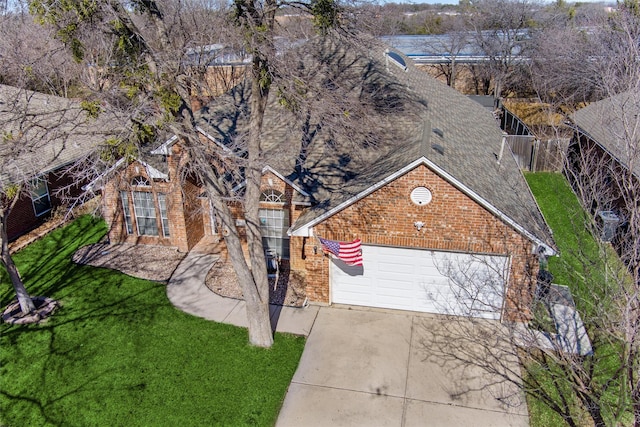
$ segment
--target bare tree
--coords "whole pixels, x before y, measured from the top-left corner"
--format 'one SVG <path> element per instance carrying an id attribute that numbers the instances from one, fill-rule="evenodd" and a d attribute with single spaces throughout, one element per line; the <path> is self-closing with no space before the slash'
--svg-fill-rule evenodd
<path id="1" fill-rule="evenodd" d="M 494 84 L 494 95 L 499 98 L 506 88 L 518 62 L 522 59 L 526 51 L 525 42 L 528 37 L 528 29 L 533 21 L 536 2 L 528 0 L 479 0 L 470 2 L 466 8 L 467 18 L 467 24 L 474 34 L 475 41 L 486 57 Z"/>
<path id="2" fill-rule="evenodd" d="M 97 142 L 116 129 L 114 120 L 106 114 L 102 121 L 94 120 L 79 102 L 7 86 L 0 86 L 0 127 L 2 131 L 0 149 L 0 227 L 1 263 L 6 269 L 17 295 L 22 313 L 27 314 L 36 309 L 33 302 L 26 290 L 10 253 L 8 243 L 7 222 L 12 210 L 21 199 L 30 197 L 32 192 L 46 176 L 47 171 L 59 169 L 71 163 L 84 151 L 89 151 Z"/>
<path id="3" fill-rule="evenodd" d="M 563 38 L 548 40 L 557 47 L 563 42 L 576 47 L 576 51 L 560 51 L 561 63 L 578 73 L 572 75 L 550 63 L 551 54 L 533 67 L 544 68 L 547 78 L 536 85 L 544 90 L 554 113 L 585 99 L 606 99 L 575 113 L 578 132 L 567 155 L 565 172 L 579 201 L 578 207 L 571 207 L 570 200 L 557 200 L 570 212 L 563 229 L 554 230 L 557 238 L 564 241 L 559 258 L 550 260 L 550 269 L 565 287 L 547 287 L 541 280 L 536 304 L 529 307 L 531 318 L 527 323 L 505 323 L 494 325 L 471 318 L 458 318 L 443 325 L 444 331 L 434 332 L 424 347 L 430 358 L 442 358 L 460 366 L 472 364 L 498 376 L 507 384 L 513 384 L 555 412 L 569 425 L 638 425 L 640 417 L 640 363 L 638 338 L 640 322 L 638 198 L 640 189 L 638 178 L 640 111 L 640 77 L 637 65 L 640 54 L 637 43 L 640 20 L 632 8 L 622 8 L 586 30 L 572 28 L 569 19 Z M 611 211 L 620 219 L 617 234 L 606 221 Z M 473 288 L 474 278 L 468 277 L 462 281 Z M 584 325 L 582 329 L 575 313 L 579 313 Z M 557 193 L 555 188 L 546 188 L 549 194 Z M 518 361 L 516 370 L 509 361 Z M 575 77 L 579 83 L 570 82 Z"/>
<path id="4" fill-rule="evenodd" d="M 447 20 L 443 25 L 445 34 L 424 39 L 424 42 L 415 47 L 423 49 L 429 54 L 442 56 L 443 61 L 437 64 L 436 66 L 440 73 L 445 77 L 447 85 L 455 88 L 455 84 L 458 70 L 458 60 L 463 51 L 471 46 L 473 41 L 473 34 L 467 31 L 462 17 L 457 15 Z"/>
<path id="5" fill-rule="evenodd" d="M 78 92 L 82 69 L 81 65 L 73 61 L 63 44 L 53 38 L 50 30 L 36 24 L 33 19 L 25 10 L 17 9 L 0 17 L 0 79 L 0 83 L 60 96 L 75 96 Z"/>
<path id="6" fill-rule="evenodd" d="M 136 2 L 133 8 L 129 2 L 112 1 L 95 3 L 95 8 L 64 10 L 59 2 L 44 0 L 31 2 L 31 10 L 41 21 L 55 24 L 58 34 L 74 53 L 77 61 L 91 61 L 94 74 L 92 98 L 127 113 L 132 123 L 130 136 L 107 148 L 113 153 L 134 152 L 152 139 L 155 130 L 162 128 L 176 135 L 183 141 L 188 157 L 183 174 L 197 177 L 204 187 L 225 232 L 224 239 L 246 301 L 250 343 L 268 348 L 273 342 L 269 313 L 269 295 L 265 256 L 260 232 L 259 207 L 261 176 L 270 148 L 264 138 L 266 130 L 264 120 L 269 100 L 292 113 L 294 118 L 307 118 L 305 105 L 318 98 L 320 91 L 307 88 L 305 79 L 296 75 L 297 56 L 281 55 L 289 49 L 287 38 L 277 38 L 285 44 L 276 46 L 276 37 L 282 29 L 276 19 L 278 10 L 288 3 L 272 1 L 238 1 L 231 6 L 211 9 L 211 5 L 194 2 Z M 214 44 L 241 46 L 250 59 L 243 84 L 218 102 L 231 107 L 230 121 L 244 120 L 245 124 L 220 145 L 203 142 L 198 131 L 199 116 L 195 106 L 204 104 L 219 92 L 207 87 L 208 67 L 198 67 L 190 53 Z M 324 36 L 340 25 L 339 5 L 332 0 L 320 0 L 311 2 L 292 2 L 289 6 L 307 15 L 318 32 Z M 359 112 L 357 104 L 370 105 L 356 97 L 351 109 L 344 106 L 346 97 L 337 95 L 333 99 L 344 104 L 339 108 L 327 108 L 326 120 L 333 116 L 336 131 L 351 128 L 360 120 L 359 128 L 364 130 L 371 119 Z M 244 214 L 248 259 L 244 257 L 241 237 L 232 208 L 234 202 Z M 103 153 L 94 157 L 100 161 L 108 157 Z"/>

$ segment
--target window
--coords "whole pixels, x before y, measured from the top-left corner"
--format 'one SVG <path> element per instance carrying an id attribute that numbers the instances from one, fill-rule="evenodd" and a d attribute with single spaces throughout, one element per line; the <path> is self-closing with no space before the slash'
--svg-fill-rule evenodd
<path id="1" fill-rule="evenodd" d="M 275 252 L 282 258 L 289 259 L 289 236 L 286 234 L 289 227 L 289 216 L 287 210 L 269 209 L 260 209 L 259 213 L 263 244 L 265 250 L 270 250 Z"/>
<path id="2" fill-rule="evenodd" d="M 150 186 L 150 184 L 148 180 L 145 177 L 141 176 L 137 176 L 133 178 L 131 183 L 133 187 L 134 186 Z"/>
<path id="3" fill-rule="evenodd" d="M 40 216 L 50 211 L 52 207 L 51 204 L 46 178 L 42 177 L 37 179 L 32 182 L 31 197 L 33 205 L 35 215 Z"/>
<path id="4" fill-rule="evenodd" d="M 264 202 L 275 203 L 282 203 L 284 202 L 283 197 L 283 193 L 280 192 L 276 190 L 270 189 L 262 193 L 261 196 L 260 201 Z"/>
<path id="5" fill-rule="evenodd" d="M 169 222 L 167 212 L 166 199 L 166 195 L 163 193 L 158 193 L 157 195 L 158 201 L 158 205 L 160 210 L 160 214 L 162 227 L 163 237 L 170 237 L 169 226 Z"/>
<path id="6" fill-rule="evenodd" d="M 127 234 L 133 234 L 133 230 L 131 214 L 129 204 L 129 199 L 127 191 L 121 191 L 120 193 L 124 216 Z"/>
<path id="7" fill-rule="evenodd" d="M 138 235 L 143 235 L 158 236 L 158 231 L 156 219 L 156 211 L 155 209 L 153 193 L 149 192 L 144 192 L 134 191 L 133 194 L 134 210 L 136 219 Z"/>

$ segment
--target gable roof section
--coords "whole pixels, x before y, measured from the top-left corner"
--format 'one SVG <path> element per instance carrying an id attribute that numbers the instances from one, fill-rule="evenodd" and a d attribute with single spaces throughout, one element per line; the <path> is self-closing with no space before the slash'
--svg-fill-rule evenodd
<path id="1" fill-rule="evenodd" d="M 95 119 L 89 118 L 78 101 L 25 90 L 0 84 L 0 126 L 3 138 L 14 139 L 18 144 L 7 143 L 0 145 L 0 184 L 12 182 L 21 182 L 31 177 L 46 173 L 72 163 L 86 155 L 99 144 L 118 132 L 119 121 L 109 112 L 103 112 Z"/>
<path id="2" fill-rule="evenodd" d="M 502 133 L 492 114 L 473 101 L 419 70 L 405 57 L 406 68 L 388 62 L 388 47 L 374 41 L 365 49 L 339 42 L 325 44 L 309 41 L 305 49 L 292 57 L 290 65 L 308 85 L 316 84 L 325 85 L 310 89 L 307 123 L 301 124 L 300 119 L 280 103 L 276 91 L 272 89 L 261 136 L 264 152 L 264 161 L 304 189 L 313 198 L 313 205 L 307 209 L 289 230 L 294 235 L 304 235 L 311 227 L 379 187 L 415 162 L 424 162 L 459 188 L 464 189 L 492 212 L 537 241 L 552 245 L 551 234 L 513 156 L 504 154 L 498 163 L 497 158 L 504 148 Z M 247 88 L 237 88 L 234 93 L 201 110 L 201 126 L 217 139 L 241 144 L 246 133 L 246 121 L 250 113 L 246 105 Z M 356 133 L 339 135 L 331 132 L 324 120 L 329 114 L 322 102 L 322 95 L 333 89 L 334 68 L 338 69 L 340 95 L 346 98 L 351 96 L 369 103 L 364 136 Z M 305 134 L 302 128 L 314 130 Z"/>
<path id="3" fill-rule="evenodd" d="M 589 137 L 628 169 L 633 156 L 637 156 L 636 152 L 630 153 L 629 148 L 637 149 L 640 137 L 640 93 L 629 91 L 591 104 L 575 112 L 573 116 L 574 123 L 578 126 L 580 132 Z M 633 174 L 640 176 L 640 164 L 634 160 Z"/>
<path id="4" fill-rule="evenodd" d="M 471 100 L 419 70 L 407 59 L 407 70 L 384 66 L 384 46 L 370 53 L 370 57 L 411 94 L 424 102 L 412 104 L 419 110 L 419 118 L 412 123 L 404 125 L 405 129 L 396 146 L 370 164 L 354 179 L 344 182 L 339 191 L 334 191 L 303 214 L 290 230 L 292 234 L 304 234 L 303 229 L 319 222 L 318 218 L 326 218 L 393 179 L 402 171 L 416 162 L 423 162 L 450 182 L 507 222 L 537 242 L 543 242 L 550 248 L 553 241 L 549 230 L 513 156 L 507 153 L 498 163 L 497 157 L 503 148 L 503 135 L 492 114 Z"/>

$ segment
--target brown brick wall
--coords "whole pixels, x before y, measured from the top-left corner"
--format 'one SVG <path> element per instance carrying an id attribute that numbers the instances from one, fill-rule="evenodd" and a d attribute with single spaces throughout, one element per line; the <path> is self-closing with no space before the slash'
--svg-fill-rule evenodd
<path id="1" fill-rule="evenodd" d="M 103 193 L 103 212 L 109 228 L 109 238 L 112 243 L 156 244 L 155 245 L 175 246 L 181 251 L 189 251 L 199 239 L 198 234 L 202 237 L 203 227 L 201 214 L 200 218 L 200 228 L 197 227 L 197 218 L 190 216 L 192 231 L 188 232 L 188 227 L 185 215 L 183 192 L 179 182 L 159 180 L 154 181 L 148 177 L 146 168 L 138 162 L 134 162 L 106 183 Z M 149 191 L 154 193 L 154 198 L 159 236 L 137 236 L 136 221 L 133 205 L 132 191 Z M 166 197 L 170 236 L 166 238 L 162 236 L 162 225 L 160 219 L 160 212 L 157 200 L 157 193 L 165 193 Z M 129 192 L 129 208 L 132 216 L 133 234 L 127 234 L 120 195 L 120 190 Z M 133 177 L 138 175 L 146 177 L 151 182 L 151 187 L 135 188 L 130 184 Z M 187 183 L 185 193 L 192 196 L 191 206 L 200 204 L 196 197 L 198 193 L 194 188 L 195 184 Z M 169 178 L 177 176 L 175 169 L 180 158 L 169 156 Z M 199 213 L 200 209 L 192 209 Z"/>
<path id="2" fill-rule="evenodd" d="M 77 197 L 81 192 L 81 188 L 86 182 L 77 180 L 63 169 L 47 174 L 47 182 L 52 209 L 51 211 L 36 217 L 31 198 L 28 193 L 23 194 L 10 213 L 8 220 L 7 232 L 9 240 L 13 240 L 37 227 L 50 218 L 52 213 L 60 209 L 65 210 L 68 203 L 67 201 L 69 197 Z"/>
<path id="3" fill-rule="evenodd" d="M 315 234 L 332 240 L 349 241 L 357 237 L 365 244 L 420 248 L 453 251 L 509 255 L 512 261 L 507 296 L 507 316 L 512 317 L 511 313 L 522 311 L 521 302 L 528 303 L 532 290 L 531 273 L 535 259 L 530 255 L 532 246 L 529 241 L 454 187 L 424 166 L 420 166 L 314 227 Z M 293 238 L 292 244 L 292 266 L 297 269 L 304 264 L 304 273 L 307 279 L 307 295 L 311 301 L 330 303 L 329 284 L 329 260 L 322 252 L 316 238 Z M 419 186 L 425 186 L 431 190 L 433 197 L 431 202 L 424 206 L 417 206 L 410 201 L 410 191 Z M 424 221 L 424 227 L 418 232 L 413 224 L 417 221 Z"/>

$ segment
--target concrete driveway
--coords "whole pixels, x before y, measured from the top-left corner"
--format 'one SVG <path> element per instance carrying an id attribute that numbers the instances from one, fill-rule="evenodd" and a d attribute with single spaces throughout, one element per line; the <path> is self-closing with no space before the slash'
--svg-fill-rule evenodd
<path id="1" fill-rule="evenodd" d="M 432 333 L 446 321 L 443 317 L 423 315 L 407 312 L 350 307 L 321 307 L 311 331 L 298 368 L 291 383 L 277 422 L 278 426 L 528 426 L 528 417 L 525 402 L 516 388 L 488 376 L 476 366 L 463 365 L 433 357 L 429 350 Z"/>

